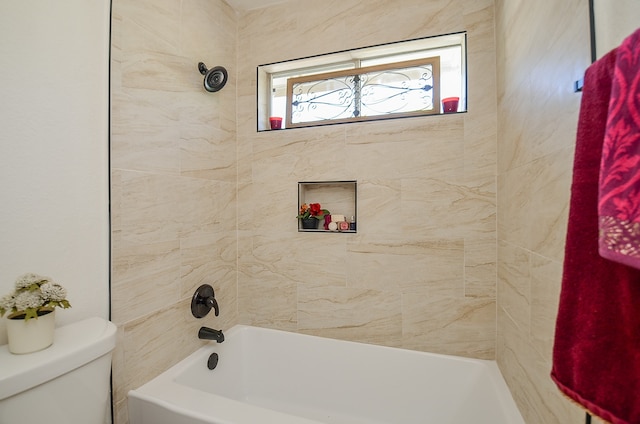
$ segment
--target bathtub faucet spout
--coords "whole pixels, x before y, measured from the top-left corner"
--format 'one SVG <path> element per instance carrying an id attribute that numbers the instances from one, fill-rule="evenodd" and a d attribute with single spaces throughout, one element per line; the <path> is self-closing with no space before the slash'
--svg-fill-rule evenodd
<path id="1" fill-rule="evenodd" d="M 217 330 L 206 327 L 201 327 L 198 333 L 198 338 L 206 340 L 213 340 L 221 344 L 224 340 L 224 335 L 222 330 Z"/>

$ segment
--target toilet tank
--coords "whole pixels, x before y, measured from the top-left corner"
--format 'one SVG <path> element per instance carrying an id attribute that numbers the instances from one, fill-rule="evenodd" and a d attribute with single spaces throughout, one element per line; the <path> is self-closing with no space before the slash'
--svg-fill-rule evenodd
<path id="1" fill-rule="evenodd" d="M 10 354 L 7 344 L 0 346 L 0 423 L 42 422 L 49 424 L 107 424 L 111 422 L 110 407 L 110 376 L 112 352 L 115 346 L 116 334 L 116 325 L 102 318 L 94 317 L 55 329 L 54 343 L 51 347 L 34 353 L 20 355 Z"/>

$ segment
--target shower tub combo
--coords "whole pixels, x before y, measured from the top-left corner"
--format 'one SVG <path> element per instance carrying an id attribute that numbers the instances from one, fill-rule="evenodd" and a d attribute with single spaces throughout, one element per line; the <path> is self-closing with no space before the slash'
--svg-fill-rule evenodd
<path id="1" fill-rule="evenodd" d="M 227 331 L 225 343 L 204 346 L 176 365 L 141 387 L 128 393 L 130 424 L 428 424 L 457 424 L 470 423 L 493 424 L 525 424 L 495 362 L 421 352 L 331 339 L 248 326 L 238 325 Z"/>

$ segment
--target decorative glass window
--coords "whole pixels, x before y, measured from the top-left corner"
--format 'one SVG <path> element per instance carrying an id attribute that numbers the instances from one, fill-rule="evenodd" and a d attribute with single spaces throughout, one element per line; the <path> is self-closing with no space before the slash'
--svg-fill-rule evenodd
<path id="1" fill-rule="evenodd" d="M 380 45 L 258 66 L 258 131 L 269 129 L 269 117 L 283 117 L 283 128 L 305 127 L 337 123 L 437 114 L 443 113 L 442 99 L 456 96 L 459 100 L 458 112 L 466 112 L 466 33 L 462 32 Z"/>
<path id="2" fill-rule="evenodd" d="M 439 113 L 439 88 L 440 84 L 439 57 L 366 67 L 287 79 L 287 97 L 286 126 L 290 128 L 300 126 L 306 126 L 310 123 L 318 124 L 367 120 L 371 118 L 391 117 Z"/>

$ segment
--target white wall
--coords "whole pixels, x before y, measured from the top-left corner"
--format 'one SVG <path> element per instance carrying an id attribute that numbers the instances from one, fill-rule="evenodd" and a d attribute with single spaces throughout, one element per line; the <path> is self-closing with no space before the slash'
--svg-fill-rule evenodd
<path id="1" fill-rule="evenodd" d="M 108 75 L 110 2 L 106 0 L 1 0 L 0 6 L 0 296 L 10 291 L 17 276 L 28 271 L 50 276 L 67 288 L 72 309 L 58 310 L 56 324 L 61 325 L 90 316 L 108 317 L 109 226 L 108 185 Z M 3 319 L 0 328 L 0 344 L 7 343 Z"/>

